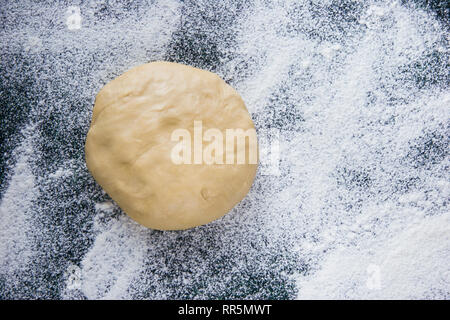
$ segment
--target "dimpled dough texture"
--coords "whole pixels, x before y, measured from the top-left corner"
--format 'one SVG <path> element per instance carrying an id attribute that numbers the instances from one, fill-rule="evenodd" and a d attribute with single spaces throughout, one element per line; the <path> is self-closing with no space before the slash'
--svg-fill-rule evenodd
<path id="1" fill-rule="evenodd" d="M 205 224 L 219 218 L 225 214 L 244 198 L 251 186 L 257 170 L 257 164 L 248 164 L 248 156 L 245 164 L 175 164 L 171 159 L 172 148 L 180 142 L 171 140 L 172 132 L 178 128 L 187 129 L 191 134 L 192 155 L 194 151 L 194 121 L 202 121 L 203 133 L 209 128 L 217 128 L 223 133 L 225 146 L 225 130 L 229 128 L 254 129 L 253 123 L 243 101 L 237 92 L 216 75 L 210 72 L 176 63 L 162 62 L 152 62 L 132 69 L 105 85 L 96 97 L 90 129 L 87 136 L 85 152 L 87 165 L 94 178 L 127 214 L 136 221 L 149 228 L 163 230 L 185 229 Z M 207 146 L 207 142 L 203 141 L 203 149 Z"/>

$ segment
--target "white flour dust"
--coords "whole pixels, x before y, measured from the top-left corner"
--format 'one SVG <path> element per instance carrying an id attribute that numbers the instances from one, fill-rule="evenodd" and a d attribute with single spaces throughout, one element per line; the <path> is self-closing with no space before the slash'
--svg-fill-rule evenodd
<path id="1" fill-rule="evenodd" d="M 205 1 L 154 1 L 131 7 L 112 0 L 90 4 L 72 3 L 74 7 L 9 4 L 2 16 L 7 23 L 0 33 L 2 39 L 4 96 L 20 81 L 28 81 L 30 93 L 7 98 L 17 104 L 32 105 L 27 114 L 21 141 L 11 152 L 4 192 L 0 194 L 0 298 L 128 299 L 224 299 L 228 298 L 255 299 L 448 299 L 450 295 L 450 225 L 448 207 L 450 192 L 448 145 L 450 93 L 448 89 L 448 26 L 430 9 L 397 1 L 253 1 L 242 5 L 230 0 L 218 5 Z M 216 71 L 242 95 L 261 135 L 266 131 L 279 132 L 279 161 L 273 171 L 260 171 L 248 196 L 225 217 L 205 226 L 179 232 L 163 232 L 145 229 L 127 217 L 95 183 L 84 165 L 83 149 L 94 98 L 101 86 L 135 65 L 156 60 L 177 61 Z M 31 269 L 27 284 L 21 277 Z"/>

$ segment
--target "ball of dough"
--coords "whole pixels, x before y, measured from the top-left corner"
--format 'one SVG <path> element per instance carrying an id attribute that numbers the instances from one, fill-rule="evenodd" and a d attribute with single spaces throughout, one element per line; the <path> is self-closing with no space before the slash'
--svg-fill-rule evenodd
<path id="1" fill-rule="evenodd" d="M 133 68 L 105 85 L 96 97 L 91 124 L 87 137 L 85 149 L 87 166 L 95 179 L 127 215 L 148 228 L 163 230 L 177 230 L 190 228 L 208 223 L 224 215 L 246 196 L 253 182 L 258 165 L 247 160 L 243 164 L 219 164 L 197 164 L 175 164 L 172 157 L 173 148 L 180 142 L 173 141 L 172 133 L 179 128 L 189 130 L 194 148 L 194 121 L 201 121 L 203 133 L 209 128 L 219 129 L 225 137 L 226 129 L 254 129 L 254 125 L 242 99 L 236 91 L 213 73 L 181 64 L 166 62 L 153 62 Z M 203 149 L 211 142 L 202 141 Z M 245 143 L 248 148 L 248 138 Z"/>

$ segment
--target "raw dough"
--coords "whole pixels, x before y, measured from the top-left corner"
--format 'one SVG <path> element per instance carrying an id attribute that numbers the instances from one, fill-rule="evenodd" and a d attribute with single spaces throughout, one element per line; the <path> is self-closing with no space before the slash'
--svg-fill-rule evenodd
<path id="1" fill-rule="evenodd" d="M 256 174 L 257 164 L 214 164 L 174 164 L 171 159 L 171 150 L 178 142 L 172 141 L 171 135 L 174 130 L 180 128 L 188 129 L 193 138 L 194 121 L 202 121 L 203 133 L 209 128 L 217 128 L 224 132 L 229 128 L 254 129 L 253 123 L 243 101 L 237 92 L 218 76 L 210 72 L 176 63 L 162 62 L 153 62 L 136 67 L 127 72 L 105 85 L 97 95 L 93 112 L 91 126 L 87 136 L 85 149 L 87 166 L 96 180 L 120 207 L 132 218 L 146 227 L 162 230 L 172 230 L 185 229 L 205 224 L 221 217 L 242 200 L 249 190 Z M 203 142 L 203 149 L 209 143 Z"/>

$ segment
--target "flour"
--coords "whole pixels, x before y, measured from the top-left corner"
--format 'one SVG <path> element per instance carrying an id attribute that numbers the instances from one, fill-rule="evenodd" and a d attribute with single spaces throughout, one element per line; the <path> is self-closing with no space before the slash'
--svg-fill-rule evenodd
<path id="1" fill-rule="evenodd" d="M 16 141 L 9 136 L 8 145 L 15 145 L 8 162 L 0 196 L 0 298 L 133 299 L 448 299 L 450 294 L 448 201 L 450 194 L 448 144 L 448 127 L 450 96 L 448 89 L 448 27 L 432 11 L 397 1 L 269 1 L 240 4 L 233 2 L 157 1 L 128 6 L 114 1 L 69 4 L 80 10 L 59 4 L 8 3 L 2 8 L 1 51 L 1 92 L 6 124 L 21 122 Z M 204 226 L 180 232 L 164 232 L 146 229 L 129 219 L 93 180 L 85 165 L 83 148 L 95 95 L 104 84 L 134 66 L 154 60 L 176 61 L 215 71 L 240 92 L 254 120 L 258 133 L 271 132 L 279 155 L 268 153 L 277 163 L 265 162 L 246 198 L 221 219 Z"/>

